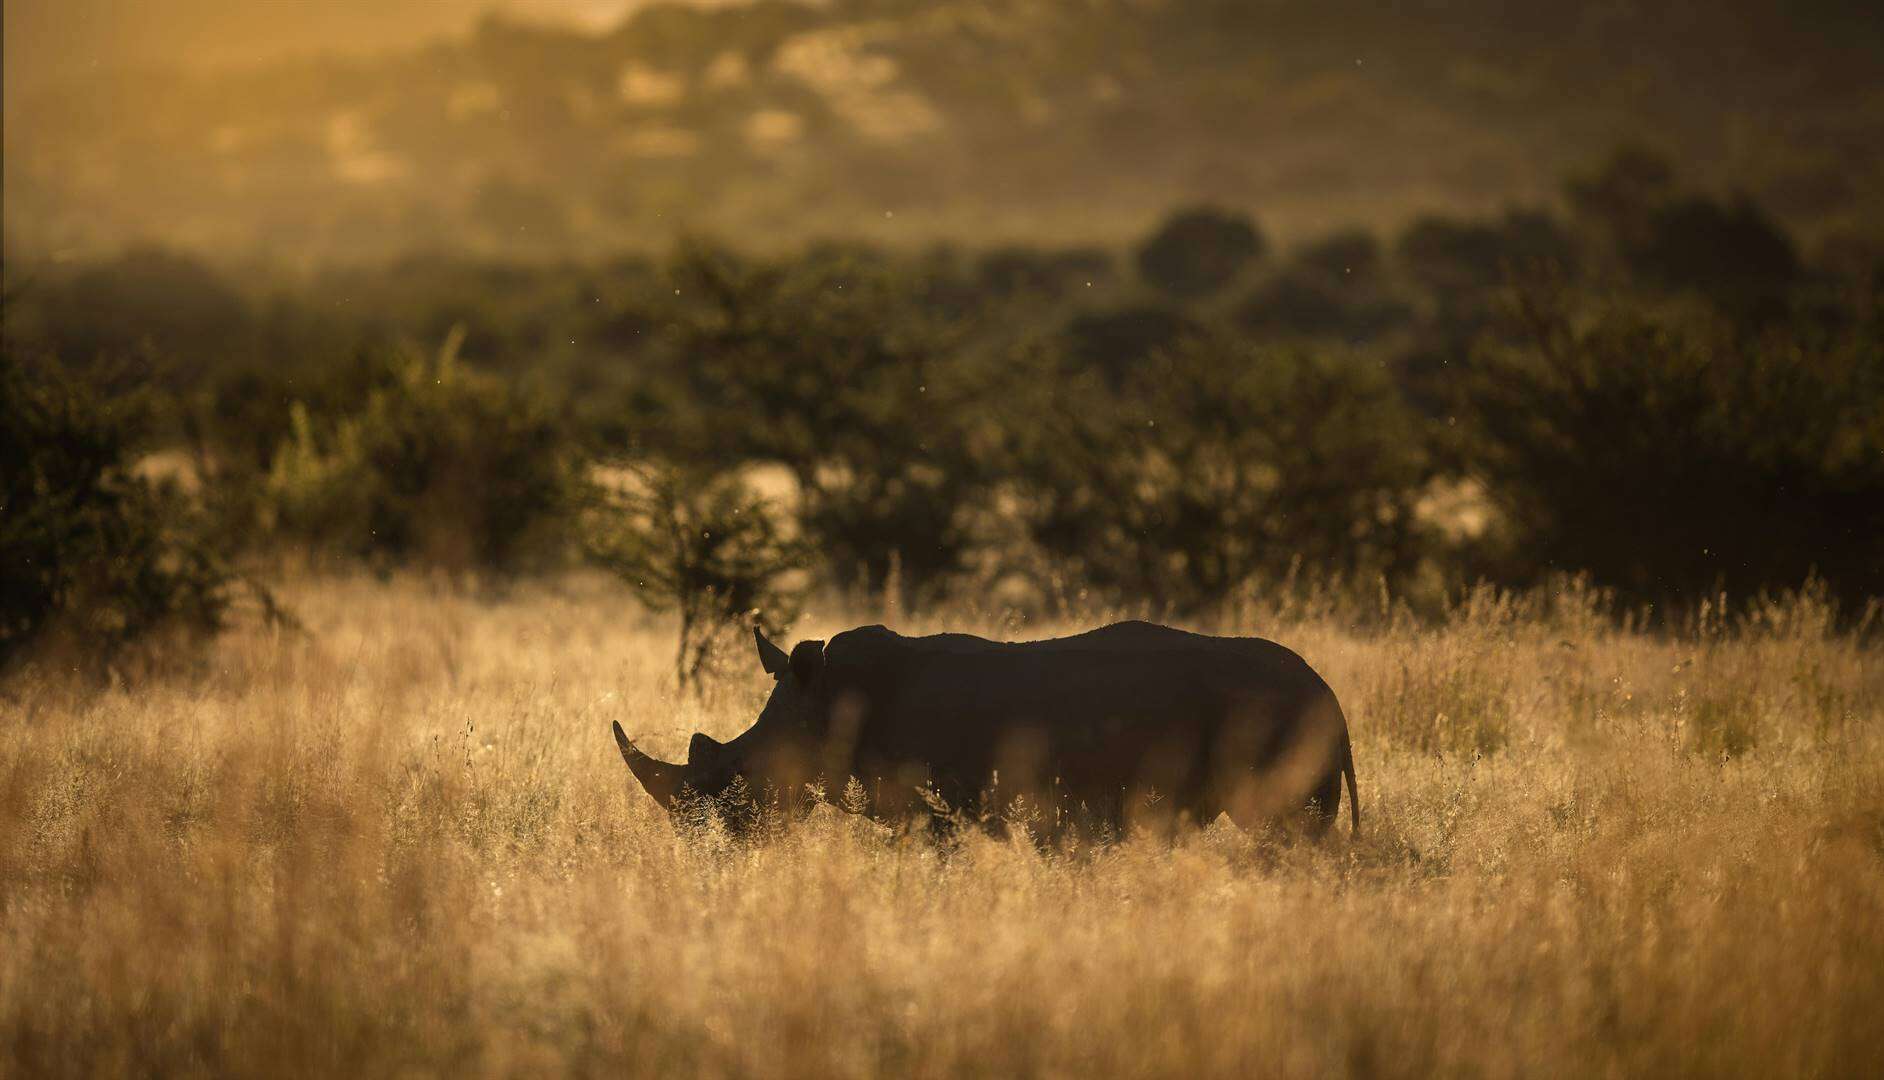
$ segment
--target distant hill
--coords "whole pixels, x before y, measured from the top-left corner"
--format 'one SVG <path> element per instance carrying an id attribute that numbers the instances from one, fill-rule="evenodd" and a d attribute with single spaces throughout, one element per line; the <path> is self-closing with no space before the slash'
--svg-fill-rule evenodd
<path id="1" fill-rule="evenodd" d="M 1251 210 L 1284 241 L 1346 223 L 1393 227 L 1418 210 L 1476 211 L 1555 197 L 1563 176 L 1626 140 L 1656 145 L 1705 182 L 1744 189 L 1808 237 L 1879 230 L 1884 212 L 1884 25 L 1866 3 L 1761 0 L 1520 6 L 1484 1 L 1083 0 L 946 3 L 846 0 L 811 6 L 769 0 L 737 7 L 646 7 L 611 31 L 585 32 L 486 19 L 473 34 L 373 57 L 281 61 L 219 73 L 155 70 L 75 77 L 6 102 L 4 211 L 9 254 L 95 250 L 153 240 L 225 255 L 327 262 L 441 248 L 525 257 L 587 257 L 663 244 L 679 230 L 707 231 L 762 248 L 833 235 L 898 243 L 1108 240 L 1135 234 L 1177 202 L 1206 201 Z"/>

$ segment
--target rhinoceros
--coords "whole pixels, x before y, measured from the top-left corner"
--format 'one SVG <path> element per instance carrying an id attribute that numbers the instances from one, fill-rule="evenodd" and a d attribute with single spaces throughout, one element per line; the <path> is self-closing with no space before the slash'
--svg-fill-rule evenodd
<path id="1" fill-rule="evenodd" d="M 1051 641 L 1004 643 L 956 633 L 910 638 L 875 624 L 799 644 L 788 654 L 755 629 L 759 661 L 777 682 L 754 725 L 727 743 L 695 732 L 684 764 L 665 763 L 640 751 L 616 722 L 612 731 L 628 767 L 650 796 L 672 811 L 742 789 L 774 805 L 799 801 L 810 791 L 851 792 L 845 803 L 882 818 L 935 811 L 939 804 L 990 818 L 1025 806 L 1054 830 L 1076 823 L 1112 837 L 1142 821 L 1209 823 L 1224 813 L 1245 830 L 1299 816 L 1314 833 L 1325 829 L 1337 812 L 1345 776 L 1353 832 L 1359 833 L 1358 798 L 1347 722 L 1328 684 L 1295 652 L 1265 639 L 1207 636 L 1134 620 Z"/>

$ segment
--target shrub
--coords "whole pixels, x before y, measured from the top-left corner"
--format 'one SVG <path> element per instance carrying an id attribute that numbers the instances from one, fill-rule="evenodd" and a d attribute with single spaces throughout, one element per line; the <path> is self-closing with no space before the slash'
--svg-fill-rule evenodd
<path id="1" fill-rule="evenodd" d="M 134 472 L 134 456 L 148 413 L 136 399 L 101 400 L 52 362 L 21 363 L 10 350 L 0 353 L 0 569 L 0 667 L 38 649 L 56 650 L 90 665 L 108 665 L 127 647 L 170 631 L 198 637 L 220 630 L 231 602 L 234 577 L 222 557 L 201 535 L 174 485 L 154 483 Z"/>
<path id="2" fill-rule="evenodd" d="M 1314 270 L 1300 269 L 1282 273 L 1261 286 L 1238 306 L 1235 317 L 1240 326 L 1261 337 L 1337 340 L 1359 345 L 1375 339 L 1409 322 L 1412 314 L 1405 306 L 1381 295 L 1377 290 Z"/>
<path id="3" fill-rule="evenodd" d="M 1668 289 L 1692 289 L 1706 296 L 1727 311 L 1749 311 L 1764 315 L 1776 310 L 1802 269 L 1791 239 L 1780 226 L 1757 207 L 1743 199 L 1727 205 L 1708 198 L 1690 196 L 1658 206 L 1649 218 L 1646 237 L 1627 252 L 1632 270 L 1645 280 Z"/>
<path id="4" fill-rule="evenodd" d="M 1236 305 L 1232 315 L 1239 326 L 1259 336 L 1338 340 L 1360 345 L 1413 322 L 1413 310 L 1394 295 L 1386 278 L 1379 242 L 1370 231 L 1345 229 L 1326 236 L 1296 251 L 1287 267 L 1258 286 Z"/>
<path id="5" fill-rule="evenodd" d="M 622 466 L 615 483 L 602 485 L 584 516 L 584 543 L 589 558 L 628 584 L 650 609 L 677 612 L 679 626 L 674 668 L 678 686 L 698 688 L 701 672 L 728 631 L 755 623 L 778 636 L 797 614 L 798 594 L 787 579 L 806 564 L 804 546 L 785 536 L 769 505 L 754 496 L 736 476 L 683 471 L 667 466 L 642 464 Z"/>
<path id="6" fill-rule="evenodd" d="M 140 355 L 153 356 L 160 366 L 154 375 L 172 389 L 188 384 L 216 365 L 242 353 L 254 333 L 253 317 L 243 297 L 216 271 L 196 259 L 160 249 L 143 248 L 79 269 L 69 280 L 49 283 L 35 295 L 27 323 L 39 323 L 34 334 L 50 352 L 78 368 Z"/>
<path id="7" fill-rule="evenodd" d="M 1133 305 L 1078 313 L 1069 319 L 1060 335 L 1068 374 L 1094 370 L 1101 374 L 1110 388 L 1122 388 L 1160 351 L 1173 348 L 1187 338 L 1203 333 L 1201 325 L 1181 312 L 1157 305 Z"/>
<path id="8" fill-rule="evenodd" d="M 293 415 L 297 403 L 316 423 L 328 423 L 359 409 L 372 392 L 398 382 L 399 368 L 385 359 L 395 346 L 389 332 L 335 325 L 294 304 L 284 302 L 269 307 L 261 320 L 255 356 L 215 367 L 197 385 L 186 418 L 186 432 L 199 457 L 233 480 L 244 481 L 267 473 L 284 438 L 293 432 Z"/>
<path id="9" fill-rule="evenodd" d="M 1792 240 L 1782 226 L 1744 197 L 1729 202 L 1683 190 L 1669 161 L 1641 147 L 1622 147 L 1592 174 L 1572 178 L 1566 189 L 1578 221 L 1607 245 L 1610 254 L 1640 283 L 1662 290 L 1697 292 L 1736 317 L 1760 319 L 1777 315 L 1803 268 Z"/>
<path id="10" fill-rule="evenodd" d="M 798 489 L 798 524 L 805 540 L 816 546 L 835 586 L 870 593 L 882 589 L 894 564 L 917 600 L 935 594 L 962 565 L 971 545 L 965 513 L 982 483 L 965 448 L 964 424 L 976 409 L 941 358 L 943 331 L 923 318 L 892 276 L 870 264 L 834 258 L 792 265 L 745 261 L 698 245 L 681 248 L 670 270 L 681 297 L 672 316 L 662 422 L 652 435 L 678 458 L 726 467 L 749 462 L 776 463 L 791 472 Z"/>
<path id="11" fill-rule="evenodd" d="M 561 554 L 561 529 L 579 481 L 575 448 L 554 418 L 500 379 L 466 370 L 456 361 L 456 335 L 436 357 L 397 355 L 387 358 L 394 376 L 371 391 L 359 409 L 323 423 L 299 407 L 293 413 L 293 428 L 276 453 L 265 485 L 264 516 L 277 532 L 323 549 L 380 562 L 420 560 L 456 570 L 516 571 L 549 562 Z"/>
<path id="12" fill-rule="evenodd" d="M 1166 220 L 1138 250 L 1135 257 L 1141 276 L 1150 284 L 1173 297 L 1184 300 L 1201 299 L 1222 289 L 1265 252 L 1265 240 L 1248 216 L 1207 206 L 1179 211 Z"/>
<path id="13" fill-rule="evenodd" d="M 1083 380 L 1035 380 L 1044 399 L 1026 400 L 1010 424 L 1009 470 L 1017 482 L 1016 502 L 1030 538 L 1057 571 L 1112 596 L 1153 601 L 1180 612 L 1217 604 L 1254 577 L 1280 578 L 1298 559 L 1323 572 L 1396 573 L 1408 568 L 1418 551 L 1411 502 L 1427 474 L 1417 431 L 1378 364 L 1334 355 L 1258 349 L 1201 338 L 1159 355 L 1123 392 L 1114 394 L 1094 376 Z"/>
<path id="14" fill-rule="evenodd" d="M 1675 169 L 1669 160 L 1651 148 L 1626 143 L 1612 151 L 1602 164 L 1593 170 L 1570 177 L 1565 184 L 1566 198 L 1579 227 L 1609 242 L 1616 255 L 1645 242 L 1653 209 L 1670 199 L 1677 190 Z"/>
<path id="15" fill-rule="evenodd" d="M 1577 249 L 1571 237 L 1554 218 L 1541 212 L 1515 211 L 1495 220 L 1463 221 L 1430 215 L 1416 220 L 1399 239 L 1397 255 L 1402 267 L 1437 299 L 1443 309 L 1469 305 L 1472 298 L 1503 285 L 1513 271 L 1545 264 L 1567 272 L 1577 266 Z"/>
<path id="16" fill-rule="evenodd" d="M 986 252 L 976 261 L 976 281 L 984 292 L 1000 298 L 1022 298 L 1036 302 L 1056 300 L 1076 292 L 1093 283 L 1110 284 L 1114 272 L 1111 256 L 1103 250 L 1080 248 L 1054 250 L 1017 246 L 1006 246 Z"/>
<path id="17" fill-rule="evenodd" d="M 1610 309 L 1578 322 L 1566 302 L 1526 292 L 1512 311 L 1520 346 L 1483 348 L 1455 383 L 1466 460 L 1505 514 L 1501 574 L 1523 579 L 1553 567 L 1585 571 L 1630 599 L 1655 601 L 1704 595 L 1723 587 L 1739 595 L 1798 586 L 1815 568 L 1854 609 L 1884 587 L 1884 435 L 1884 341 L 1874 326 L 1831 337 L 1803 330 L 1751 337 L 1712 322 L 1680 323 L 1626 309 Z"/>

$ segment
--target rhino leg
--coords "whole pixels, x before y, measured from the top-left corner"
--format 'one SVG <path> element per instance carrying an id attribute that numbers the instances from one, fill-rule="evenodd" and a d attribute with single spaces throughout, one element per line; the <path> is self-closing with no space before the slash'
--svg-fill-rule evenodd
<path id="1" fill-rule="evenodd" d="M 1304 810 L 1307 821 L 1307 831 L 1313 836 L 1318 838 L 1326 833 L 1337 817 L 1341 796 L 1341 784 L 1342 774 L 1340 768 L 1336 767 L 1317 783 Z"/>
<path id="2" fill-rule="evenodd" d="M 1244 831 L 1255 831 L 1271 824 L 1300 824 L 1313 836 L 1323 835 L 1339 807 L 1346 748 L 1346 722 L 1331 695 L 1317 695 L 1285 711 L 1278 722 L 1271 721 L 1263 733 L 1234 732 L 1220 744 L 1218 781 L 1214 788 L 1223 811 Z"/>

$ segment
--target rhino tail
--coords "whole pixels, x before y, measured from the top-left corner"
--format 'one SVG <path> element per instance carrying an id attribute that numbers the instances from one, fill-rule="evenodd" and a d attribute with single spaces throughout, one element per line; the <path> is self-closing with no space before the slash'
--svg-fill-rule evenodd
<path id="1" fill-rule="evenodd" d="M 1341 770 L 1344 775 L 1349 799 L 1352 836 L 1358 836 L 1360 826 L 1358 793 L 1350 738 L 1347 726 L 1344 718 L 1341 735 Z"/>

